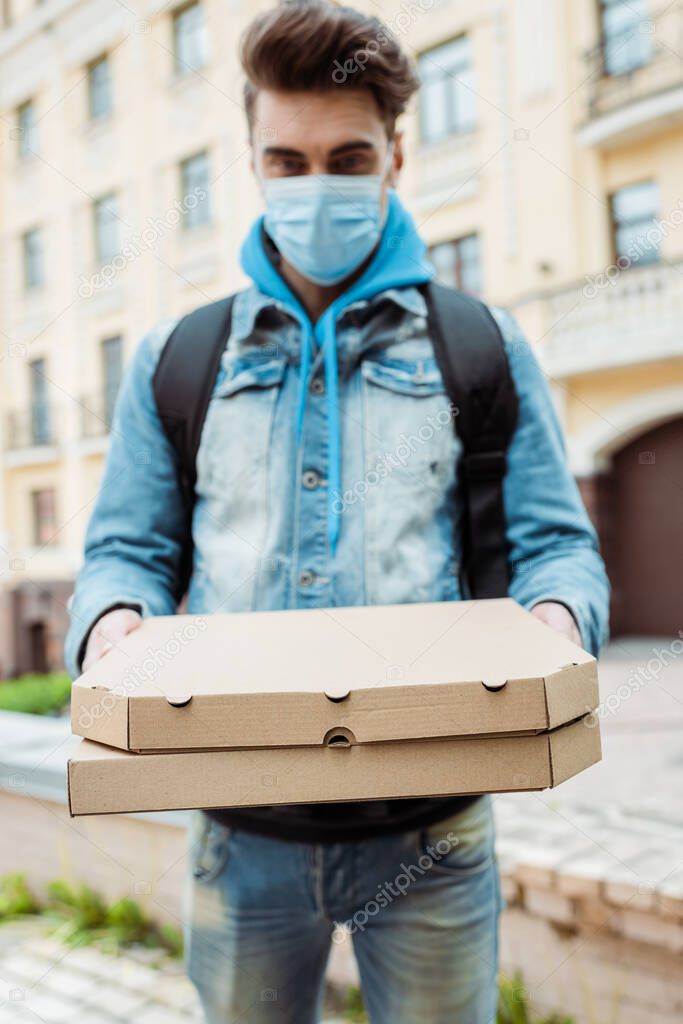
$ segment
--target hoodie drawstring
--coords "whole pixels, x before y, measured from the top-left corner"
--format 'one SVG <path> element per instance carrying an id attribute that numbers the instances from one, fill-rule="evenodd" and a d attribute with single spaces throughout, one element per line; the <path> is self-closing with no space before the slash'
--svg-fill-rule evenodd
<path id="1" fill-rule="evenodd" d="M 296 421 L 296 430 L 297 444 L 300 448 L 302 438 L 303 422 L 311 361 L 311 326 L 309 320 L 301 320 L 302 335 L 300 363 L 300 385 Z"/>
<path id="2" fill-rule="evenodd" d="M 340 529 L 340 515 L 336 507 L 341 491 L 341 447 L 339 405 L 335 309 L 331 306 L 317 324 L 314 333 L 322 352 L 326 386 L 329 450 L 327 529 L 328 541 L 333 556 L 335 552 Z M 300 368 L 300 379 L 296 425 L 298 446 L 302 441 L 303 421 L 308 390 L 311 361 L 312 336 L 310 323 L 303 320 Z"/>
<path id="3" fill-rule="evenodd" d="M 336 507 L 341 491 L 341 450 L 336 334 L 335 311 L 330 309 L 331 316 L 324 316 L 322 320 L 322 342 L 327 394 L 329 454 L 327 529 L 331 554 L 335 554 L 340 528 L 340 513 Z"/>

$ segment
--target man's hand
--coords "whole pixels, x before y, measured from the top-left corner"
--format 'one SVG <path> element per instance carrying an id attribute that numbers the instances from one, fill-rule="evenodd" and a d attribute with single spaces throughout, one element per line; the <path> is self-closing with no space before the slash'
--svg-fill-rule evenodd
<path id="1" fill-rule="evenodd" d="M 138 628 L 142 621 L 141 615 L 135 610 L 128 608 L 116 608 L 106 613 L 97 621 L 90 634 L 87 643 L 82 667 L 84 672 L 104 656 L 129 633 Z"/>
<path id="2" fill-rule="evenodd" d="M 577 645 L 582 646 L 581 637 L 578 627 L 572 615 L 564 605 L 556 602 L 546 601 L 534 606 L 531 612 L 544 623 Z"/>

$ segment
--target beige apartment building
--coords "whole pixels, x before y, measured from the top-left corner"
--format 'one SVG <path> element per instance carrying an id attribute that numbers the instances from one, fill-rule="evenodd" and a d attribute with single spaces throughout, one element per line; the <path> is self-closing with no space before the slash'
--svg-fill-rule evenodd
<path id="1" fill-rule="evenodd" d="M 600 534 L 615 590 L 613 623 L 616 634 L 668 634 L 683 626 L 679 606 L 683 549 L 678 520 L 683 477 L 683 0 L 385 0 L 368 4 L 418 58 L 424 90 L 405 120 L 408 160 L 401 191 L 430 245 L 440 277 L 513 310 L 527 332 L 552 383 L 572 465 Z M 1 0 L 0 19 L 0 676 L 60 665 L 67 601 L 102 469 L 111 414 L 123 366 L 146 328 L 241 286 L 238 247 L 260 204 L 250 172 L 235 43 L 258 4 L 243 0 Z"/>

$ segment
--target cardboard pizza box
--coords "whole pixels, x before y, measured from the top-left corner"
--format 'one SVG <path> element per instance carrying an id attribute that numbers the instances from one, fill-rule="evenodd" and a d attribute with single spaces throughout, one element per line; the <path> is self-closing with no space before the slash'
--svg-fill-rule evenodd
<path id="1" fill-rule="evenodd" d="M 201 752 L 267 748 L 274 759 L 291 756 L 271 753 L 276 748 L 314 748 L 304 758 L 326 747 L 347 745 L 360 751 L 349 756 L 349 764 L 361 764 L 366 757 L 377 757 L 378 744 L 399 744 L 385 749 L 394 752 L 420 739 L 453 743 L 491 737 L 533 737 L 576 721 L 598 706 L 597 666 L 594 657 L 549 628 L 509 598 L 493 600 L 225 614 L 209 616 L 181 615 L 149 618 L 74 683 L 72 694 L 72 729 L 79 736 L 125 751 L 144 753 L 147 758 L 166 752 Z M 545 773 L 537 788 L 553 784 L 548 736 L 523 748 L 545 750 Z"/>

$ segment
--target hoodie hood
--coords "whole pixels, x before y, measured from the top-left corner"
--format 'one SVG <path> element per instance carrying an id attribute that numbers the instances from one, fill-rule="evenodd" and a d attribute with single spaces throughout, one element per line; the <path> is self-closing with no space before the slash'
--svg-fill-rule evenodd
<path id="1" fill-rule="evenodd" d="M 313 338 L 322 350 L 326 381 L 330 465 L 328 485 L 328 540 L 334 554 L 339 533 L 341 512 L 336 508 L 335 495 L 341 493 L 341 462 L 336 325 L 338 318 L 350 304 L 371 298 L 389 289 L 420 285 L 432 279 L 434 270 L 427 257 L 425 244 L 418 234 L 413 219 L 405 209 L 394 191 L 389 190 L 387 215 L 378 246 L 364 273 L 325 310 L 314 325 L 301 303 L 278 272 L 264 247 L 264 217 L 260 216 L 253 224 L 241 250 L 241 263 L 245 272 L 262 292 L 282 304 L 300 323 L 302 330 L 299 397 L 296 422 L 297 438 L 301 443 L 303 419 L 308 390 Z"/>

